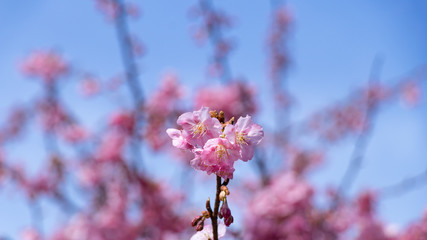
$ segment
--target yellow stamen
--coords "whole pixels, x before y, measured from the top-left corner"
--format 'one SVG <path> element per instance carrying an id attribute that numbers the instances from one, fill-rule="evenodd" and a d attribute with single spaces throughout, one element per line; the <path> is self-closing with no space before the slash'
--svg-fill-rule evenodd
<path id="1" fill-rule="evenodd" d="M 236 142 L 240 145 L 244 144 L 248 145 L 247 141 L 248 139 L 247 140 L 247 135 L 243 133 L 236 133 L 236 138 L 235 136 Z"/>
<path id="2" fill-rule="evenodd" d="M 198 137 L 198 138 L 206 134 L 207 130 L 206 126 L 201 122 L 198 123 L 192 127 L 193 135 L 193 137 Z"/>
<path id="3" fill-rule="evenodd" d="M 218 145 L 218 147 L 217 145 L 215 151 L 217 158 L 221 161 L 222 161 L 226 158 L 227 158 L 229 154 L 226 148 L 222 145 Z"/>

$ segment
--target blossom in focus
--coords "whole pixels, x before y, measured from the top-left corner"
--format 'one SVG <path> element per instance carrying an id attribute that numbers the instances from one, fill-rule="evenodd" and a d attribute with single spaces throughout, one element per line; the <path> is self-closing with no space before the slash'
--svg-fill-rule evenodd
<path id="1" fill-rule="evenodd" d="M 233 144 L 237 144 L 240 148 L 240 160 L 247 161 L 253 158 L 254 154 L 255 145 L 259 144 L 262 139 L 264 135 L 263 129 L 259 124 L 254 124 L 250 116 L 247 115 L 246 117 L 242 117 L 238 119 L 237 123 L 234 125 L 227 125 L 224 131 L 224 133 L 227 137 Z"/>
<path id="2" fill-rule="evenodd" d="M 221 133 L 222 126 L 218 119 L 212 118 L 209 112 L 209 108 L 203 106 L 200 110 L 192 112 L 188 112 L 181 115 L 177 120 L 177 124 L 183 127 L 184 131 L 189 137 L 188 141 L 193 145 L 203 146 L 209 139 L 218 137 Z"/>
<path id="3" fill-rule="evenodd" d="M 221 207 L 219 212 L 218 215 L 220 219 L 224 218 L 224 224 L 228 227 L 233 223 L 234 219 L 231 213 L 231 211 L 229 207 L 226 199 L 224 199 L 223 204 Z"/>
<path id="4" fill-rule="evenodd" d="M 182 135 L 186 133 L 181 130 L 179 130 L 170 128 L 166 131 L 170 138 L 172 138 L 172 143 L 174 147 L 181 149 L 190 149 L 194 147 L 191 144 L 187 143 L 189 142 L 185 139 L 189 137 L 184 135 Z"/>
<path id="5" fill-rule="evenodd" d="M 177 120 L 178 125 L 182 126 L 183 130 L 169 128 L 166 132 L 172 140 L 172 144 L 177 148 L 190 151 L 194 154 L 194 158 L 190 163 L 193 168 L 204 171 L 210 174 L 214 173 L 219 176 L 225 179 L 232 179 L 234 171 L 234 162 L 240 159 L 244 161 L 250 160 L 254 154 L 254 147 L 262 140 L 264 133 L 261 126 L 253 123 L 250 116 L 240 117 L 237 121 L 236 125 L 232 125 L 233 121 L 226 122 L 219 114 L 215 111 L 210 112 L 208 107 L 203 107 L 197 111 L 184 113 Z"/>
<path id="6" fill-rule="evenodd" d="M 47 84 L 52 84 L 56 79 L 64 74 L 68 72 L 68 66 L 66 62 L 62 58 L 62 57 L 53 51 L 37 51 L 32 54 L 26 59 L 24 61 L 22 67 L 22 71 L 26 74 L 30 76 L 37 77 L 41 78 Z"/>
<path id="7" fill-rule="evenodd" d="M 238 160 L 240 155 L 239 150 L 236 145 L 234 145 L 226 139 L 222 138 L 216 138 L 208 140 L 208 141 L 200 152 L 196 156 L 191 162 L 191 166 L 197 169 L 205 171 L 209 174 L 214 173 L 214 172 L 225 179 L 227 178 L 232 179 L 233 177 L 233 173 L 235 169 L 233 168 L 234 162 Z"/>
<path id="8" fill-rule="evenodd" d="M 204 227 L 202 231 L 198 231 L 197 233 L 192 236 L 190 240 L 209 240 L 213 239 L 213 232 L 212 225 L 208 225 Z M 218 225 L 218 238 L 225 236 L 226 230 L 226 228 L 224 224 L 220 223 Z"/>

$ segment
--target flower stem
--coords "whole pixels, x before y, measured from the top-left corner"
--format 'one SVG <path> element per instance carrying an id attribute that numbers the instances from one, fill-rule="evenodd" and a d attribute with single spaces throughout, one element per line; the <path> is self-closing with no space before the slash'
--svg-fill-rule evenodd
<path id="1" fill-rule="evenodd" d="M 219 196 L 221 187 L 221 177 L 217 176 L 216 178 L 217 182 L 216 191 L 215 201 L 213 215 L 212 213 L 211 217 L 213 232 L 213 238 L 214 240 L 218 240 L 218 214 L 220 202 Z"/>

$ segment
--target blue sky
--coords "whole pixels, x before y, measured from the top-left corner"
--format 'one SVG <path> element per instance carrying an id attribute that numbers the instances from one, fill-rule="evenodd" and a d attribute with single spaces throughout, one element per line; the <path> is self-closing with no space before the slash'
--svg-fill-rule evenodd
<path id="1" fill-rule="evenodd" d="M 332 0 L 328 1 L 286 1 L 294 17 L 293 33 L 289 43 L 293 63 L 288 78 L 290 88 L 298 101 L 292 117 L 296 120 L 303 118 L 314 110 L 345 97 L 349 91 L 366 83 L 373 58 L 379 54 L 385 58 L 382 74 L 384 81 L 392 83 L 394 79 L 427 62 L 427 14 L 427 2 L 422 0 L 406 1 L 391 0 L 369 1 L 346 1 Z M 87 70 L 102 78 L 108 78 L 120 72 L 122 68 L 115 32 L 113 28 L 95 8 L 93 1 L 83 0 L 68 1 L 50 0 L 29 1 L 19 0 L 0 0 L 0 95 L 0 112 L 3 117 L 14 103 L 26 102 L 42 93 L 36 81 L 25 79 L 17 70 L 18 63 L 32 50 L 45 48 L 58 50 L 69 60 L 76 69 Z M 211 52 L 209 45 L 197 47 L 190 37 L 190 28 L 193 23 L 188 16 L 188 9 L 197 1 L 180 1 L 152 0 L 138 2 L 142 7 L 142 19 L 132 23 L 131 29 L 144 43 L 149 52 L 140 61 L 142 85 L 147 96 L 156 87 L 161 76 L 168 71 L 173 71 L 179 75 L 181 81 L 191 87 L 202 86 L 211 81 L 205 74 L 207 62 Z M 368 148 L 365 163 L 352 192 L 367 186 L 382 187 L 427 168 L 426 99 L 422 103 L 417 109 L 409 109 L 398 103 L 385 109 L 378 117 L 375 131 Z M 230 64 L 235 77 L 241 76 L 259 86 L 259 97 L 264 104 L 258 120 L 267 125 L 273 110 L 268 103 L 266 48 L 266 36 L 271 8 L 267 0 L 243 1 L 214 0 L 215 5 L 224 9 L 237 19 L 235 27 L 225 34 L 237 42 L 237 48 L 231 53 Z M 380 206 L 380 216 L 390 222 L 403 225 L 419 217 L 426 206 L 427 187 L 422 187 L 403 196 L 383 201 Z M 29 213 L 24 201 L 10 189 L 2 189 L 0 193 L 0 232 L 14 237 L 24 226 L 29 225 Z M 77 97 L 75 79 L 69 79 L 61 91 L 67 104 L 75 107 L 77 113 L 88 126 L 96 126 L 105 114 L 117 105 L 97 99 L 87 102 Z M 327 162 L 310 177 L 317 186 L 325 186 L 341 177 L 350 156 L 352 142 L 345 142 L 333 149 Z M 43 149 L 33 144 L 41 139 L 36 131 L 30 131 L 27 142 L 12 148 L 10 155 L 17 161 L 25 162 L 35 171 L 40 165 L 44 155 Z M 47 219 L 47 225 L 53 225 L 55 220 Z M 93 114 L 94 107 L 99 111 Z M 157 165 L 153 169 L 162 169 Z"/>

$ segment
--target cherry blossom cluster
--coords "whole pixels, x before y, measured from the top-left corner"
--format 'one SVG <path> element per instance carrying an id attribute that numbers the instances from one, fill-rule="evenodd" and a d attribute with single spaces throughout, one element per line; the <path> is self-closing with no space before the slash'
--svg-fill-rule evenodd
<path id="1" fill-rule="evenodd" d="M 286 173 L 273 179 L 271 184 L 267 187 L 260 189 L 251 200 L 249 204 L 247 217 L 245 223 L 245 239 L 310 239 L 310 234 L 311 228 L 309 212 L 312 207 L 313 188 L 309 184 L 292 173 Z"/>
<path id="2" fill-rule="evenodd" d="M 28 76 L 41 78 L 45 84 L 51 84 L 60 77 L 67 73 L 69 69 L 68 63 L 57 53 L 53 51 L 36 51 L 26 58 L 21 67 L 23 72 Z"/>
<path id="3" fill-rule="evenodd" d="M 347 101 L 341 102 L 321 112 L 314 114 L 309 124 L 311 129 L 318 133 L 321 138 L 330 142 L 334 142 L 342 139 L 348 136 L 355 135 L 365 131 L 370 128 L 370 124 L 369 119 L 371 112 L 387 101 L 392 97 L 392 89 L 384 84 L 374 83 L 365 88 L 357 91 L 352 94 Z"/>
<path id="4" fill-rule="evenodd" d="M 39 79 L 43 92 L 18 108 L 13 108 L 0 125 L 0 187 L 6 186 L 5 190 L 20 191 L 27 200 L 32 217 L 33 226 L 23 230 L 21 240 L 126 240 L 165 239 L 216 240 L 225 236 L 228 227 L 242 215 L 244 219 L 241 225 L 229 230 L 227 239 L 250 239 L 321 240 L 342 239 L 365 240 L 427 240 L 427 211 L 421 218 L 407 226 L 392 227 L 376 215 L 376 207 L 383 192 L 370 190 L 360 192 L 353 198 L 335 189 L 330 190 L 323 205 L 316 204 L 322 189 L 311 184 L 306 173 L 327 160 L 329 153 L 325 145 L 308 147 L 290 116 L 285 116 L 294 99 L 283 84 L 283 77 L 291 61 L 286 43 L 292 26 L 292 15 L 279 0 L 272 3 L 271 22 L 268 37 L 268 69 L 272 90 L 271 96 L 277 113 L 277 127 L 267 134 L 273 137 L 258 147 L 254 165 L 260 173 L 259 179 L 251 178 L 250 185 L 233 185 L 233 200 L 228 185 L 234 174 L 234 163 L 240 160 L 247 162 L 254 157 L 256 147 L 264 137 L 264 129 L 250 118 L 262 107 L 255 97 L 257 86 L 233 77 L 228 56 L 235 47 L 235 41 L 227 36 L 234 19 L 215 7 L 217 3 L 211 0 L 199 0 L 192 13 L 199 23 L 192 31 L 197 42 L 211 41 L 209 74 L 222 79 L 224 84 L 196 89 L 190 105 L 199 110 L 190 112 L 183 101 L 190 100 L 188 92 L 173 73 L 165 75 L 157 89 L 146 95 L 143 87 L 139 94 L 131 90 L 132 107 L 122 93 L 121 86 L 127 84 L 134 90 L 149 81 L 140 71 L 137 59 L 146 53 L 145 45 L 130 30 L 125 21 L 138 19 L 141 14 L 139 7 L 129 1 L 107 0 L 92 0 L 98 9 L 118 30 L 120 48 L 125 57 L 125 69 L 109 77 L 111 81 L 103 81 L 97 74 L 77 69 L 54 50 L 38 50 L 29 55 L 21 64 L 21 71 L 27 76 Z M 321 110 L 309 120 L 309 131 L 329 143 L 335 143 L 347 136 L 361 134 L 370 129 L 372 121 L 371 113 L 393 98 L 399 97 L 410 106 L 420 102 L 422 93 L 421 76 L 414 75 L 394 85 L 371 81 L 368 86 L 350 95 L 347 100 Z M 195 210 L 188 197 L 198 193 L 185 176 L 181 184 L 185 185 L 185 192 L 177 192 L 153 167 L 153 160 L 163 152 L 158 150 L 170 150 L 186 162 L 179 171 L 191 178 L 189 165 L 198 170 L 215 175 L 217 182 L 213 206 L 208 197 L 205 209 L 189 223 Z M 79 111 L 74 112 L 75 105 L 67 103 L 60 84 L 65 76 L 71 81 L 79 77 L 80 89 L 84 96 L 101 96 L 113 93 L 116 106 L 91 128 L 84 127 L 87 113 L 79 118 Z M 26 166 L 15 155 L 25 154 L 25 144 L 11 147 L 12 142 L 28 135 L 22 134 L 25 130 L 33 131 L 33 120 L 38 120 L 38 126 L 46 152 L 41 170 L 33 171 L 33 164 Z M 50 215 L 42 213 L 45 200 L 57 204 L 66 215 L 52 228 L 44 229 L 41 219 L 45 218 L 52 222 Z M 12 238 L 0 232 L 0 240 Z M 39 153 L 27 159 L 34 162 Z M 171 138 L 174 148 L 167 148 Z"/>
<path id="5" fill-rule="evenodd" d="M 179 110 L 179 104 L 185 93 L 183 86 L 180 84 L 176 75 L 169 73 L 162 78 L 159 87 L 150 97 L 146 102 L 144 108 L 146 116 L 146 126 L 144 130 L 144 137 L 149 145 L 155 150 L 159 150 L 160 149 L 169 143 L 169 139 L 164 133 L 164 129 L 177 118 L 182 111 Z"/>
<path id="6" fill-rule="evenodd" d="M 119 9 L 118 10 L 119 6 L 117 2 L 112 0 L 94 0 L 96 4 L 96 7 L 106 16 L 108 20 L 113 20 L 117 18 Z M 137 5 L 131 3 L 128 3 L 124 4 L 124 10 L 127 16 L 129 16 L 136 19 L 140 17 L 140 10 Z"/>
<path id="7" fill-rule="evenodd" d="M 194 158 L 190 163 L 193 168 L 207 172 L 209 174 L 213 173 L 225 179 L 232 179 L 234 171 L 234 162 L 238 160 L 249 161 L 254 155 L 254 151 L 255 145 L 259 144 L 264 135 L 263 128 L 259 125 L 252 122 L 251 116 L 240 117 L 234 125 L 234 118 L 227 122 L 224 122 L 224 116 L 213 111 L 211 113 L 208 107 L 203 107 L 199 110 L 185 113 L 178 118 L 177 123 L 184 129 L 180 130 L 171 128 L 167 129 L 167 133 L 172 139 L 173 146 L 183 150 L 190 151 L 194 154 Z"/>

